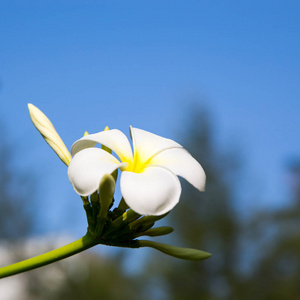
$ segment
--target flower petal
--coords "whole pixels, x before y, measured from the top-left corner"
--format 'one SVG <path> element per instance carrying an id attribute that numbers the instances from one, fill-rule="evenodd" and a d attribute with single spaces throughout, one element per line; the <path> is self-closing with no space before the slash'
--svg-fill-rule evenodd
<path id="1" fill-rule="evenodd" d="M 134 154 L 138 153 L 138 158 L 140 163 L 144 163 L 148 160 L 154 155 L 158 153 L 163 150 L 171 148 L 182 148 L 182 146 L 174 141 L 170 139 L 164 138 L 155 134 L 145 131 L 140 129 L 134 128 L 130 126 L 130 132 L 133 142 Z"/>
<path id="2" fill-rule="evenodd" d="M 101 149 L 97 148 L 87 148 L 77 153 L 73 158 L 70 163 L 68 170 L 68 177 L 74 188 L 77 193 L 82 196 L 87 196 L 91 194 L 96 191 L 99 187 L 100 181 L 104 174 L 110 174 L 119 167 L 120 167 L 127 163 L 122 164 L 113 156 L 107 152 Z"/>
<path id="3" fill-rule="evenodd" d="M 174 148 L 172 149 L 168 149 L 159 153 L 151 159 L 150 163 L 155 165 L 159 165 L 165 167 L 171 171 L 175 174 L 184 178 L 185 179 L 196 188 L 201 191 L 205 190 L 206 175 L 202 167 L 197 160 L 193 158 L 189 152 L 183 148 Z"/>
<path id="4" fill-rule="evenodd" d="M 167 169 L 155 166 L 145 168 L 143 173 L 136 173 L 125 171 L 122 172 L 120 184 L 121 186 L 121 192 L 127 205 L 136 212 L 143 215 L 161 215 L 169 211 L 178 203 L 181 192 L 181 186 L 178 177 L 168 170 Z"/>
<path id="5" fill-rule="evenodd" d="M 98 143 L 103 145 L 109 148 L 117 154 L 121 161 L 132 161 L 133 156 L 130 144 L 126 136 L 120 131 L 116 129 L 104 131 L 95 134 L 91 134 L 83 137 L 75 142 L 72 146 L 71 150 L 71 154 L 74 155 L 80 151 L 86 148 L 94 147 Z"/>

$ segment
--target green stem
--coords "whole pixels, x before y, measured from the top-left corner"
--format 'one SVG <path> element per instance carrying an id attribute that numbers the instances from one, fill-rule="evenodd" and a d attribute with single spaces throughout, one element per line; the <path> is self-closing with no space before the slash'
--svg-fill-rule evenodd
<path id="1" fill-rule="evenodd" d="M 96 223 L 94 218 L 93 217 L 93 211 L 91 206 L 89 202 L 88 202 L 83 205 L 85 210 L 88 224 L 88 228 L 90 229 L 87 229 L 91 232 L 93 232 L 95 228 L 95 223 Z"/>
<path id="2" fill-rule="evenodd" d="M 94 246 L 98 244 L 93 238 L 91 234 L 87 233 L 86 235 L 79 239 L 69 244 L 62 247 L 40 255 L 31 258 L 17 263 L 0 268 L 0 278 L 2 278 L 14 275 L 34 269 L 41 267 L 74 255 Z"/>

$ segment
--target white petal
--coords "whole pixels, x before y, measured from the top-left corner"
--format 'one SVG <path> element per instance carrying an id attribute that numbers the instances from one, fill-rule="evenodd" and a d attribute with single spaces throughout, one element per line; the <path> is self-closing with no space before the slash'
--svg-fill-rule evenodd
<path id="1" fill-rule="evenodd" d="M 153 156 L 163 150 L 171 148 L 182 148 L 182 146 L 174 141 L 170 139 L 164 138 L 155 134 L 145 131 L 140 129 L 134 128 L 130 126 L 130 131 L 133 142 L 134 154 L 138 153 L 139 162 L 144 163 Z"/>
<path id="2" fill-rule="evenodd" d="M 152 158 L 149 164 L 160 165 L 172 171 L 175 174 L 184 178 L 185 179 L 196 188 L 201 191 L 205 190 L 206 175 L 201 165 L 191 156 L 189 152 L 182 148 L 172 148 L 174 149 L 169 149 L 161 152 Z"/>
<path id="3" fill-rule="evenodd" d="M 87 148 L 94 147 L 97 143 L 105 145 L 117 154 L 121 161 L 132 161 L 133 156 L 130 144 L 126 136 L 120 131 L 116 129 L 104 131 L 95 134 L 91 134 L 83 137 L 75 142 L 72 146 L 71 150 L 71 154 L 74 155 L 83 149 Z"/>
<path id="4" fill-rule="evenodd" d="M 74 188 L 77 193 L 82 196 L 87 196 L 93 193 L 99 188 L 99 184 L 102 177 L 106 174 L 110 174 L 119 167 L 123 165 L 113 156 L 107 152 L 101 149 L 97 148 L 87 148 L 77 153 L 73 158 L 70 163 L 68 170 L 68 177 Z"/>
<path id="5" fill-rule="evenodd" d="M 178 203 L 181 192 L 181 187 L 179 179 L 171 172 L 164 168 L 154 166 L 152 167 L 145 168 L 144 172 L 140 173 L 136 173 L 125 171 L 122 172 L 120 186 L 121 184 L 121 192 L 128 206 L 136 212 L 143 215 L 161 215 L 169 211 Z"/>

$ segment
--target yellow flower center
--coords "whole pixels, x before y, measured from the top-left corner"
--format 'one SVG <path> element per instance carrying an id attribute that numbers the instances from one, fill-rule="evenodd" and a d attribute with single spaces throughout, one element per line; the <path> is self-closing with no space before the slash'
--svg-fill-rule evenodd
<path id="1" fill-rule="evenodd" d="M 134 156 L 133 160 L 126 160 L 122 162 L 128 162 L 128 166 L 123 170 L 136 173 L 142 173 L 147 165 L 149 164 L 150 159 L 144 162 L 141 161 L 140 156 L 137 151 L 134 155 Z"/>

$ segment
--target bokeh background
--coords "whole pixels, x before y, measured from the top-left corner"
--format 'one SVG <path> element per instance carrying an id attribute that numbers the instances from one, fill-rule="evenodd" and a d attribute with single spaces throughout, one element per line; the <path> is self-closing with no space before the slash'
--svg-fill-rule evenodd
<path id="1" fill-rule="evenodd" d="M 2 265 L 52 249 L 82 236 L 86 230 L 86 222 L 81 200 L 74 192 L 68 180 L 66 167 L 43 140 L 30 121 L 26 103 L 36 105 L 50 118 L 68 148 L 86 131 L 93 133 L 100 131 L 107 125 L 127 133 L 130 125 L 176 140 L 191 152 L 205 168 L 208 180 L 206 192 L 201 195 L 183 182 L 182 200 L 164 222 L 174 225 L 175 231 L 167 241 L 177 245 L 202 249 L 213 253 L 213 257 L 205 262 L 182 262 L 150 250 L 118 250 L 102 246 L 54 265 L 0 281 L 0 299 L 167 299 L 300 299 L 300 226 L 300 152 L 299 131 L 300 91 L 299 87 L 300 59 L 299 20 L 300 3 L 296 1 L 70 1 L 1 1 L 0 5 L 0 154 L 0 248 Z"/>

